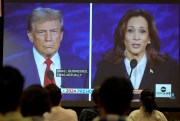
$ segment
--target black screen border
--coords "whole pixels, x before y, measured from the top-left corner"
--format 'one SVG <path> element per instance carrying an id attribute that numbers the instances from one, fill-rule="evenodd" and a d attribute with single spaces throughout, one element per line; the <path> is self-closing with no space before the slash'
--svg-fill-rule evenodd
<path id="1" fill-rule="evenodd" d="M 4 4 L 5 2 L 14 3 L 100 3 L 98 4 L 105 3 L 111 3 L 128 4 L 178 4 L 179 6 L 179 12 L 180 10 L 180 1 L 178 0 L 172 0 L 174 1 L 168 0 L 153 0 L 149 1 L 145 0 L 111 0 L 83 0 L 85 1 L 79 0 L 60 0 L 62 1 L 54 0 L 49 1 L 47 0 L 35 0 L 33 1 L 29 0 L 23 1 L 25 0 L 20 0 L 16 1 L 12 0 L 3 0 L 5 1 L 1 1 L 2 16 L 0 18 L 1 29 L 0 30 L 0 36 L 1 40 L 3 40 L 3 35 L 4 23 L 3 25 L 4 19 Z M 91 101 L 86 102 L 82 101 L 62 101 L 62 106 L 67 107 L 89 107 L 93 105 L 95 104 Z M 167 102 L 170 103 L 169 106 L 165 105 L 161 105 L 159 102 L 159 106 L 160 110 L 168 111 L 172 111 L 179 112 L 180 110 L 180 106 L 178 107 L 175 105 L 170 105 L 173 103 Z M 140 106 L 140 102 L 132 102 L 131 105 L 132 108 L 138 108 Z M 3 42 L 4 41 L 0 41 L 1 47 L 1 52 L 4 52 L 3 51 Z M 1 53 L 1 63 L 4 63 L 3 62 L 3 54 Z M 179 30 L 179 34 L 180 36 L 180 32 Z M 1 64 L 2 67 L 3 64 Z M 180 24 L 179 27 L 180 29 Z"/>

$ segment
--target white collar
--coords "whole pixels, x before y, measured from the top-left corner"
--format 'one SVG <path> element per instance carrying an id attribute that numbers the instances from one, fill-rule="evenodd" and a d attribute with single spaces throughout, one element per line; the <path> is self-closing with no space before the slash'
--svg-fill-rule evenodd
<path id="1" fill-rule="evenodd" d="M 146 52 L 143 57 L 139 62 L 137 65 L 138 67 L 144 65 L 146 65 L 147 61 L 147 57 Z M 129 58 L 125 57 L 124 61 L 126 66 L 129 68 L 131 68 L 130 65 L 130 60 L 127 59 Z"/>
<path id="2" fill-rule="evenodd" d="M 42 66 L 40 65 L 44 64 L 44 62 L 46 59 L 37 51 L 35 47 L 33 47 L 33 52 L 35 61 L 37 66 Z M 59 65 L 60 59 L 60 57 L 57 51 L 53 56 L 52 58 L 51 56 L 51 61 L 52 59 L 53 64 L 58 65 Z"/>

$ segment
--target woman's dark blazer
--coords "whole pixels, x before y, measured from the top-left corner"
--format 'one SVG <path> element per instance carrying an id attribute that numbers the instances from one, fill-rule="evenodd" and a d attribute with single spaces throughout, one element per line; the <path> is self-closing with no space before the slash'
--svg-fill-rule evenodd
<path id="1" fill-rule="evenodd" d="M 143 77 L 140 84 L 139 89 L 143 89 L 148 88 L 153 90 L 154 92 L 155 90 L 155 84 L 171 84 L 172 89 L 172 93 L 174 93 L 176 97 L 178 92 L 179 93 L 180 93 L 180 89 L 179 70 L 179 64 L 175 63 L 177 62 L 170 58 L 169 59 L 161 64 L 158 64 L 156 65 L 152 68 L 151 69 L 147 63 L 143 76 Z M 124 61 L 120 63 L 116 64 L 102 60 L 97 65 L 97 69 L 94 80 L 93 81 L 93 87 L 100 85 L 105 79 L 114 76 L 121 76 L 126 77 L 128 78 L 129 76 L 126 70 Z M 151 70 L 153 71 L 150 71 Z"/>

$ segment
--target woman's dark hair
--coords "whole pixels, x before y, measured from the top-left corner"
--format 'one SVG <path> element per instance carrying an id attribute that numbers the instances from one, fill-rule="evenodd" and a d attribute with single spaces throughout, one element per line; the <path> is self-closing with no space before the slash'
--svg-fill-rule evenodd
<path id="1" fill-rule="evenodd" d="M 114 35 L 114 45 L 113 50 L 105 54 L 104 59 L 110 61 L 114 63 L 119 63 L 123 61 L 125 57 L 124 52 L 126 48 L 125 47 L 124 41 L 125 37 L 125 34 L 127 27 L 128 20 L 133 17 L 137 17 L 140 16 L 144 17 L 148 24 L 148 27 L 150 39 L 151 43 L 147 45 L 146 50 L 147 55 L 148 59 L 148 62 L 151 68 L 155 63 L 157 64 L 162 62 L 166 60 L 167 59 L 167 55 L 161 54 L 159 53 L 160 49 L 160 41 L 158 35 L 157 29 L 155 24 L 153 16 L 147 11 L 139 9 L 131 9 L 121 18 L 115 30 Z"/>
<path id="2" fill-rule="evenodd" d="M 149 112 L 150 114 L 153 110 L 157 109 L 157 107 L 154 97 L 154 92 L 152 90 L 148 89 L 144 89 L 141 93 L 141 100 L 143 107 L 144 105 L 145 111 L 145 112 Z"/>

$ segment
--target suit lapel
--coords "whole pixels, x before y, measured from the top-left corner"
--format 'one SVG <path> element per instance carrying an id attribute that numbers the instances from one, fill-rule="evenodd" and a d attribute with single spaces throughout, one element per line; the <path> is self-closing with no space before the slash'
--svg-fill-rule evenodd
<path id="1" fill-rule="evenodd" d="M 59 51 L 60 58 L 61 60 L 60 61 L 61 69 L 65 69 L 63 70 L 68 69 L 69 66 L 68 65 L 67 59 L 68 60 L 67 56 L 63 53 L 60 53 Z M 67 80 L 66 82 L 67 77 L 62 76 L 61 79 L 61 87 L 63 88 L 67 87 L 66 84 Z"/>
<path id="2" fill-rule="evenodd" d="M 150 69 L 147 63 L 145 70 L 140 84 L 139 89 L 149 88 L 153 89 L 155 87 L 154 83 L 155 85 L 154 79 L 155 81 L 154 76 L 155 78 L 154 74 L 153 69 Z"/>
<path id="3" fill-rule="evenodd" d="M 37 68 L 33 54 L 33 53 L 31 50 L 30 53 L 29 55 L 30 55 L 28 59 L 28 62 L 31 64 L 28 64 L 28 68 L 32 70 L 33 71 L 29 71 L 29 75 L 32 79 L 32 83 L 38 84 L 36 83 L 40 84 L 40 80 Z"/>
<path id="4" fill-rule="evenodd" d="M 127 72 L 124 61 L 122 61 L 120 65 L 121 65 L 120 68 L 120 72 L 122 72 L 122 75 L 121 76 L 128 78 L 129 78 L 128 72 Z"/>
<path id="5" fill-rule="evenodd" d="M 139 89 L 150 88 L 154 89 L 155 88 L 155 84 L 154 86 L 155 83 L 154 80 L 155 82 L 155 78 L 154 69 L 151 69 L 151 72 L 149 67 L 148 63 L 145 68 L 145 70 L 140 84 Z M 126 69 L 124 61 L 121 63 L 120 62 L 119 69 L 120 67 L 120 72 L 122 72 L 122 75 L 120 76 L 126 76 L 124 77 L 129 78 L 129 76 Z"/>

